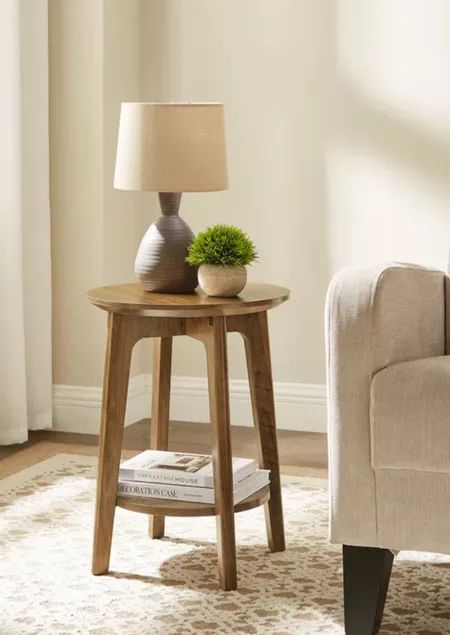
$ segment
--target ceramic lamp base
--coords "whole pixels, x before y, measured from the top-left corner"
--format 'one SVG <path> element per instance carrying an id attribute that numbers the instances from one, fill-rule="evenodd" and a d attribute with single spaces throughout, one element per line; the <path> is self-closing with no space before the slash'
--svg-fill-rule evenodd
<path id="1" fill-rule="evenodd" d="M 141 282 L 145 291 L 165 293 L 192 293 L 198 284 L 197 273 L 197 268 L 186 263 L 187 249 L 195 236 L 188 225 L 178 214 L 181 197 L 181 193 L 159 193 L 162 214 L 149 228 L 143 238 L 138 251 L 135 263 L 135 272 L 137 277 Z"/>

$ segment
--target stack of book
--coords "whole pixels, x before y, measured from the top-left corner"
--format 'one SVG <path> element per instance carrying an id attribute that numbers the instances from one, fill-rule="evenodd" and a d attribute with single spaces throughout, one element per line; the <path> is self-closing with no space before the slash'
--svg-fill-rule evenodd
<path id="1" fill-rule="evenodd" d="M 215 500 L 212 457 L 207 455 L 158 451 L 151 450 L 143 452 L 121 464 L 119 473 L 118 492 L 119 496 L 132 496 L 214 504 Z M 257 469 L 257 463 L 252 459 L 232 457 L 234 493 L 234 504 L 239 503 L 267 485 L 270 479 L 270 470 Z"/>

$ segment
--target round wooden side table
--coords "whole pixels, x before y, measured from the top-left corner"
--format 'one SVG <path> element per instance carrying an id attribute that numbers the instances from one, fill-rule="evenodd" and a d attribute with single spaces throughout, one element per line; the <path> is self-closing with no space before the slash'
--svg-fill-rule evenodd
<path id="1" fill-rule="evenodd" d="M 138 283 L 105 286 L 88 292 L 89 301 L 108 312 L 108 330 L 102 405 L 92 570 L 95 575 L 108 573 L 115 511 L 116 506 L 150 515 L 149 536 L 160 539 L 164 534 L 164 517 L 215 515 L 217 519 L 217 531 L 219 578 L 221 588 L 225 590 L 237 589 L 237 582 L 234 513 L 265 504 L 268 543 L 272 552 L 285 550 L 283 518 L 267 317 L 267 311 L 288 299 L 289 289 L 265 284 L 248 284 L 240 296 L 233 298 L 212 298 L 199 291 L 189 295 L 146 293 Z M 116 495 L 132 349 L 141 338 L 154 338 L 154 350 L 150 444 L 152 449 L 166 450 L 168 445 L 172 337 L 184 335 L 200 340 L 206 348 L 212 439 L 212 449 L 215 497 L 215 505 L 127 497 Z M 244 339 L 254 423 L 258 432 L 260 467 L 271 470 L 270 485 L 238 504 L 233 506 L 233 490 L 226 338 L 228 332 L 239 332 Z"/>

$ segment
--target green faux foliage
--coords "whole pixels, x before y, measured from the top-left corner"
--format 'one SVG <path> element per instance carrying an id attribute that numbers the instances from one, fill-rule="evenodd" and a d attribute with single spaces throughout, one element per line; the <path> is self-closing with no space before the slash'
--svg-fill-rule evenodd
<path id="1" fill-rule="evenodd" d="M 229 267 L 247 266 L 257 259 L 257 254 L 254 243 L 246 233 L 237 227 L 229 225 L 215 225 L 198 234 L 188 249 L 188 255 L 186 260 L 189 264 L 199 266 L 203 264 Z"/>

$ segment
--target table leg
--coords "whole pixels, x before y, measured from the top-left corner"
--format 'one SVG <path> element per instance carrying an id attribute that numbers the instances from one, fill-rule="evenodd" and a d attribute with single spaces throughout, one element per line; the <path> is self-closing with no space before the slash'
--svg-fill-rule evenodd
<path id="1" fill-rule="evenodd" d="M 270 498 L 265 507 L 266 524 L 269 547 L 272 551 L 285 551 L 285 543 L 282 504 L 280 473 L 276 429 L 275 412 L 267 315 L 266 311 L 241 317 L 243 326 L 240 330 L 244 338 L 249 381 L 254 422 L 259 438 L 260 462 L 261 467 L 271 470 Z"/>
<path id="2" fill-rule="evenodd" d="M 237 588 L 236 554 L 235 539 L 231 439 L 230 430 L 230 420 L 227 357 L 226 338 L 226 322 L 224 317 L 214 317 L 203 340 L 206 348 L 207 359 L 210 411 L 212 434 L 212 449 L 215 493 L 219 570 L 219 580 L 222 590 L 233 590 Z"/>
<path id="3" fill-rule="evenodd" d="M 152 387 L 152 404 L 151 421 L 150 444 L 151 449 L 158 450 L 168 450 L 168 444 L 169 418 L 170 404 L 171 363 L 172 355 L 172 337 L 156 338 L 154 344 Z M 164 535 L 164 516 L 149 516 L 149 535 L 153 538 L 162 538 Z"/>
<path id="4" fill-rule="evenodd" d="M 99 450 L 97 487 L 93 552 L 92 572 L 96 575 L 108 573 L 110 556 L 116 499 L 117 484 L 120 461 L 128 386 L 131 355 L 135 340 L 132 318 L 129 325 L 126 317 L 118 314 L 108 313 L 108 333 L 106 350 Z"/>

